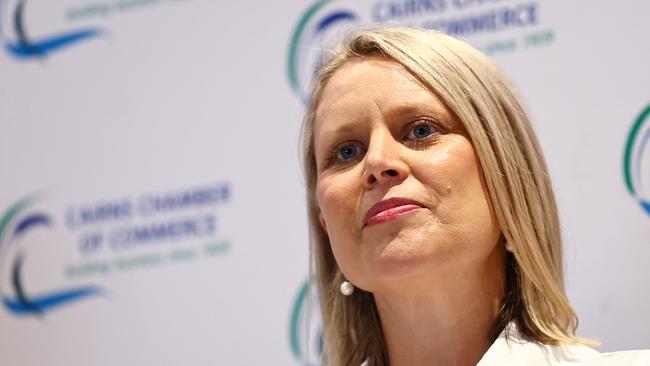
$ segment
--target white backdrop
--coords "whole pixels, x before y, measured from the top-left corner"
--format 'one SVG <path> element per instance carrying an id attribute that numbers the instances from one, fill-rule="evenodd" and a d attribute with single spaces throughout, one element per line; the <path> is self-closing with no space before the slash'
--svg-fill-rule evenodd
<path id="1" fill-rule="evenodd" d="M 305 331 L 304 283 L 307 277 L 307 234 L 298 139 L 306 87 L 319 53 L 348 28 L 378 22 L 440 28 L 463 38 L 491 55 L 516 82 L 529 108 L 549 163 L 559 202 L 564 231 L 568 294 L 580 317 L 579 335 L 601 339 L 604 350 L 650 348 L 650 269 L 650 210 L 641 206 L 650 199 L 650 118 L 643 113 L 650 104 L 650 51 L 646 1 L 454 0 L 227 2 L 203 0 L 0 0 L 0 295 L 0 365 L 255 365 L 309 365 L 318 357 L 318 324 Z"/>

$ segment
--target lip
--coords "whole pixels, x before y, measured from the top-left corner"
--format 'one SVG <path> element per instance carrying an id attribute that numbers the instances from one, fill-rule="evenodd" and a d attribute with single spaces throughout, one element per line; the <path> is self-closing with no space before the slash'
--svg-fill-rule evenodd
<path id="1" fill-rule="evenodd" d="M 397 197 L 394 197 L 378 202 L 369 209 L 364 218 L 363 222 L 363 226 L 366 227 L 378 224 L 392 220 L 403 214 L 419 209 L 424 208 L 423 204 L 415 200 Z"/>

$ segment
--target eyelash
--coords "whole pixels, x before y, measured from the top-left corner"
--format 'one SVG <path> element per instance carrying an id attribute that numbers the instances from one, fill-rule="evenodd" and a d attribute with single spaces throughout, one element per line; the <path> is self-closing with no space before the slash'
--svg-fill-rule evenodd
<path id="1" fill-rule="evenodd" d="M 408 123 L 404 128 L 407 132 L 405 139 L 406 139 L 412 130 L 423 125 L 431 126 L 434 130 L 431 134 L 420 139 L 409 140 L 405 140 L 405 144 L 408 143 L 408 146 L 413 149 L 420 150 L 427 148 L 438 140 L 441 130 L 432 118 L 428 117 L 418 117 L 415 121 Z M 345 141 L 334 146 L 329 153 L 326 163 L 326 168 L 335 165 L 344 167 L 358 159 L 354 158 L 343 161 L 338 159 L 338 154 L 344 146 L 356 144 L 361 151 L 357 156 L 364 156 L 366 150 L 364 146 L 357 141 Z"/>

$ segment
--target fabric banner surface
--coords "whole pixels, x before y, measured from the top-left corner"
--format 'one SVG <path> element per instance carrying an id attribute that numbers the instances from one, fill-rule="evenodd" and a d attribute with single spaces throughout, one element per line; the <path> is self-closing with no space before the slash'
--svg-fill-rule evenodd
<path id="1" fill-rule="evenodd" d="M 564 237 L 567 293 L 580 318 L 579 335 L 602 340 L 602 350 L 650 348 L 650 291 L 650 88 L 647 14 L 650 6 L 646 1 L 399 0 L 230 3 L 204 0 L 0 0 L 0 69 L 2 73 L 0 105 L 0 364 L 5 365 L 318 365 L 321 344 L 317 299 L 308 288 L 308 241 L 304 186 L 300 162 L 299 132 L 308 88 L 316 65 L 348 30 L 378 24 L 406 25 L 442 31 L 464 39 L 493 58 L 515 82 L 529 110 L 546 157 L 557 196 Z"/>

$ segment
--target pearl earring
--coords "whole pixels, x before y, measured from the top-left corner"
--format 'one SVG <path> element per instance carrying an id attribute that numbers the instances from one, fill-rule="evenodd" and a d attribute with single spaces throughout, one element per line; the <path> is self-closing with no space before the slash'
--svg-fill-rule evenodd
<path id="1" fill-rule="evenodd" d="M 513 249 L 511 245 L 508 244 L 510 243 L 506 243 L 505 246 L 505 250 L 512 253 L 513 251 Z"/>
<path id="2" fill-rule="evenodd" d="M 340 292 L 345 296 L 350 296 L 354 291 L 354 287 L 351 283 L 347 281 L 343 281 L 340 286 Z"/>

